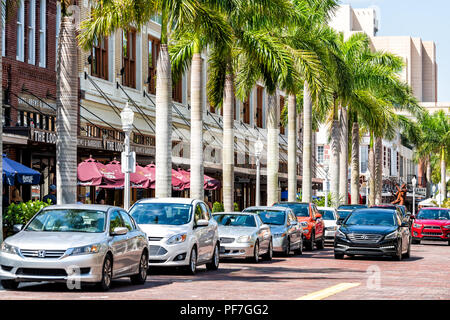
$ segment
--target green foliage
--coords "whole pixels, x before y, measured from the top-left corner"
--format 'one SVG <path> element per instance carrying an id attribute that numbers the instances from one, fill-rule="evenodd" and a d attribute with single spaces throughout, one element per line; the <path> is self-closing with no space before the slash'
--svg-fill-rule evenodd
<path id="1" fill-rule="evenodd" d="M 220 212 L 224 212 L 224 206 L 223 204 L 218 202 L 214 202 L 213 205 L 212 211 L 213 213 Z"/>
<path id="2" fill-rule="evenodd" d="M 14 225 L 19 224 L 25 225 L 33 216 L 43 208 L 50 205 L 51 200 L 47 203 L 40 201 L 34 201 L 30 200 L 30 201 L 17 204 L 12 203 L 7 209 L 3 216 L 3 220 L 5 231 L 5 237 L 9 236 L 13 234 L 13 229 Z"/>
<path id="3" fill-rule="evenodd" d="M 314 203 L 319 207 L 325 207 L 325 197 L 320 197 L 317 199 L 313 199 L 313 203 Z M 328 207 L 331 207 L 332 205 L 332 197 L 331 193 L 328 193 L 328 199 L 327 197 Z"/>
<path id="4" fill-rule="evenodd" d="M 234 211 L 241 211 L 239 210 L 239 206 L 235 201 L 234 203 Z"/>

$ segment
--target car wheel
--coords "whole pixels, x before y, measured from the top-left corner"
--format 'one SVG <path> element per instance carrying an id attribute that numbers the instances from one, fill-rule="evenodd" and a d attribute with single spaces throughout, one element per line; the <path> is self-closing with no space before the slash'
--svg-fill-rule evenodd
<path id="1" fill-rule="evenodd" d="M 284 253 L 285 256 L 289 256 L 291 251 L 290 241 L 289 237 L 287 240 L 287 244 L 285 248 Z"/>
<path id="2" fill-rule="evenodd" d="M 448 245 L 450 246 L 450 241 L 448 241 Z"/>
<path id="3" fill-rule="evenodd" d="M 315 235 L 314 230 L 311 235 L 311 238 L 308 242 L 307 240 L 307 244 L 306 246 L 309 251 L 314 251 L 315 241 Z"/>
<path id="4" fill-rule="evenodd" d="M 193 247 L 190 254 L 189 264 L 186 268 L 186 270 L 188 274 L 193 275 L 196 273 L 197 263 L 197 252 L 196 247 Z"/>
<path id="5" fill-rule="evenodd" d="M 340 253 L 336 253 L 336 251 L 334 254 L 334 258 L 337 259 L 343 259 L 344 258 L 344 254 Z"/>
<path id="6" fill-rule="evenodd" d="M 317 247 L 317 249 L 324 249 L 324 238 L 322 234 L 321 240 L 316 243 Z"/>
<path id="7" fill-rule="evenodd" d="M 132 284 L 137 285 L 141 285 L 145 283 L 147 278 L 148 266 L 149 263 L 148 258 L 146 252 L 143 252 L 140 259 L 139 265 L 139 269 L 137 274 L 130 277 Z"/>
<path id="8" fill-rule="evenodd" d="M 112 259 L 110 255 L 107 255 L 104 260 L 103 266 L 102 269 L 102 277 L 101 281 L 97 284 L 97 289 L 101 290 L 102 291 L 107 291 L 110 289 L 112 280 L 113 268 L 113 264 Z"/>
<path id="9" fill-rule="evenodd" d="M 397 261 L 401 261 L 402 259 L 403 254 L 402 253 L 402 244 L 401 240 L 398 244 L 398 248 L 397 253 L 394 257 L 395 260 Z"/>
<path id="10" fill-rule="evenodd" d="M 206 265 L 207 270 L 217 270 L 219 267 L 219 259 L 220 261 L 219 252 L 219 246 L 220 245 L 216 244 L 211 262 L 206 264 Z"/>
<path id="11" fill-rule="evenodd" d="M 259 262 L 259 244 L 258 240 L 255 244 L 253 257 L 251 258 L 252 262 L 257 263 Z"/>
<path id="12" fill-rule="evenodd" d="M 420 244 L 421 242 L 421 240 L 419 240 L 413 239 L 412 242 L 412 244 Z M 449 244 L 450 246 L 450 242 L 449 240 Z"/>
<path id="13" fill-rule="evenodd" d="M 410 257 L 411 243 L 408 244 L 408 248 L 407 252 L 403 255 L 403 258 L 407 259 L 411 258 Z"/>
<path id="14" fill-rule="evenodd" d="M 1 280 L 1 284 L 4 289 L 11 290 L 16 290 L 18 288 L 19 284 L 20 283 L 13 280 Z"/>
<path id="15" fill-rule="evenodd" d="M 302 255 L 303 251 L 303 242 L 302 240 L 299 244 L 299 246 L 295 251 L 294 249 L 294 254 L 298 255 Z"/>
<path id="16" fill-rule="evenodd" d="M 273 248 L 272 239 L 269 243 L 269 247 L 267 252 L 268 253 L 264 254 L 263 259 L 267 261 L 271 261 L 273 257 Z"/>

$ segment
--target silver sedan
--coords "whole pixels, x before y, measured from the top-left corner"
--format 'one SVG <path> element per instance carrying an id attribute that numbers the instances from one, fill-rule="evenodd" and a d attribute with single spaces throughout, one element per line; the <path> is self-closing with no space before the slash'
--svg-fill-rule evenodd
<path id="1" fill-rule="evenodd" d="M 133 219 L 122 208 L 100 205 L 53 205 L 45 208 L 38 212 L 25 227 L 19 225 L 15 227 L 17 234 L 6 239 L 0 247 L 0 278 L 2 286 L 6 289 L 16 289 L 20 282 L 65 282 L 73 288 L 80 288 L 82 283 L 96 284 L 100 290 L 108 290 L 111 284 L 111 280 L 120 277 L 130 277 L 133 284 L 142 284 L 146 281 L 148 265 L 148 242 L 146 234 L 140 230 Z"/>
<path id="2" fill-rule="evenodd" d="M 261 257 L 265 260 L 271 260 L 273 252 L 272 234 L 269 226 L 263 223 L 257 214 L 249 213 L 232 212 L 228 213 L 219 213 L 212 215 L 219 225 L 220 249 L 220 258 L 250 258 L 253 262 L 258 263 Z"/>

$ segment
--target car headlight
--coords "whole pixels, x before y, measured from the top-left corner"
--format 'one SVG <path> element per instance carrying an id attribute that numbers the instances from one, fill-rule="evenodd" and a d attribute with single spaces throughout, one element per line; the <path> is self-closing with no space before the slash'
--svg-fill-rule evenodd
<path id="1" fill-rule="evenodd" d="M 302 225 L 300 226 L 304 227 L 308 227 L 308 222 L 304 221 L 299 223 Z"/>
<path id="2" fill-rule="evenodd" d="M 172 236 L 167 240 L 167 244 L 176 244 L 184 242 L 187 238 L 187 234 L 185 233 L 181 234 L 177 234 L 173 236 Z"/>
<path id="3" fill-rule="evenodd" d="M 337 230 L 335 236 L 335 237 L 340 238 L 346 238 L 346 234 L 341 231 L 338 229 Z"/>
<path id="4" fill-rule="evenodd" d="M 441 227 L 444 229 L 450 229 L 450 225 L 446 225 Z"/>
<path id="5" fill-rule="evenodd" d="M 421 224 L 414 224 L 413 227 L 416 228 L 420 228 L 418 229 L 422 228 L 423 225 Z"/>
<path id="6" fill-rule="evenodd" d="M 238 243 L 247 243 L 252 242 L 253 239 L 252 236 L 240 236 L 237 240 Z"/>
<path id="7" fill-rule="evenodd" d="M 273 234 L 273 237 L 276 238 L 280 238 L 286 236 L 286 235 L 285 231 L 284 233 L 277 233 Z"/>
<path id="8" fill-rule="evenodd" d="M 13 246 L 8 244 L 5 242 L 4 241 L 1 245 L 0 250 L 2 252 L 11 254 L 15 254 L 19 255 L 19 248 Z"/>
<path id="9" fill-rule="evenodd" d="M 68 249 L 67 254 L 68 255 L 73 255 L 92 254 L 99 253 L 101 248 L 101 245 L 99 244 L 93 244 L 91 245 L 90 245 L 79 247 L 72 248 Z"/>
<path id="10" fill-rule="evenodd" d="M 396 239 L 398 236 L 398 232 L 396 231 L 393 232 L 385 236 L 385 239 Z"/>

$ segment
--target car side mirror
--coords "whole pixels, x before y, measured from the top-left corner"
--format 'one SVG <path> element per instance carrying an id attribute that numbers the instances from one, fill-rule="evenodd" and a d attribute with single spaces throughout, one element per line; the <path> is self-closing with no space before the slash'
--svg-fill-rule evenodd
<path id="1" fill-rule="evenodd" d="M 199 227 L 204 227 L 209 225 L 209 224 L 208 220 L 203 219 L 199 219 L 196 223 L 196 225 L 194 226 Z"/>
<path id="2" fill-rule="evenodd" d="M 415 215 L 412 215 L 411 213 L 410 218 L 412 220 L 416 219 Z"/>
<path id="3" fill-rule="evenodd" d="M 25 226 L 22 224 L 17 224 L 13 226 L 13 232 L 16 233 L 20 232 L 23 228 Z"/>
<path id="4" fill-rule="evenodd" d="M 111 234 L 113 236 L 115 236 L 124 235 L 128 233 L 128 228 L 124 227 L 116 227 Z"/>

